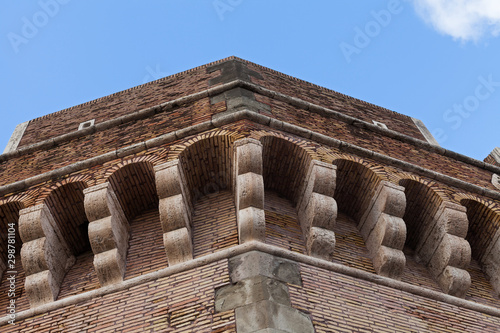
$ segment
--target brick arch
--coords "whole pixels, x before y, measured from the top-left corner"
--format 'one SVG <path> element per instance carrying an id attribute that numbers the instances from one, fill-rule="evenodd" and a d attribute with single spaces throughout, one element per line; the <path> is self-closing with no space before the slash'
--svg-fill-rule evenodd
<path id="1" fill-rule="evenodd" d="M 64 241 L 75 256 L 90 250 L 90 245 L 87 232 L 88 222 L 85 212 L 84 203 L 84 197 L 83 190 L 87 187 L 85 181 L 78 181 L 72 182 L 68 180 L 59 183 L 50 188 L 50 193 L 43 199 L 43 203 L 47 205 L 58 227 Z"/>
<path id="2" fill-rule="evenodd" d="M 18 202 L 22 207 L 21 209 L 34 205 L 39 192 L 38 190 L 28 190 L 28 191 L 21 193 L 16 194 L 9 197 L 6 197 L 2 199 L 0 199 L 0 206 L 3 205 L 13 202 Z"/>
<path id="3" fill-rule="evenodd" d="M 130 221 L 142 212 L 154 208 L 158 207 L 158 198 L 156 190 L 154 167 L 153 163 L 145 156 L 124 161 L 110 169 L 107 173 L 107 180 L 110 184 L 128 220 Z"/>
<path id="4" fill-rule="evenodd" d="M 166 160 L 161 157 L 151 154 L 152 155 L 138 156 L 134 157 L 125 159 L 119 162 L 114 164 L 110 167 L 105 170 L 104 173 L 102 183 L 109 181 L 109 178 L 116 172 L 126 166 L 132 164 L 142 163 L 151 164 L 153 167 L 160 164 L 164 163 Z"/>
<path id="5" fill-rule="evenodd" d="M 224 130 L 216 130 L 208 132 L 203 133 L 195 136 L 190 137 L 181 141 L 181 142 L 171 146 L 166 160 L 170 161 L 181 158 L 180 157 L 184 152 L 184 151 L 194 144 L 211 138 L 218 137 L 222 137 L 226 138 L 229 142 L 233 142 L 244 137 L 242 134 L 235 131 L 223 129 Z"/>
<path id="6" fill-rule="evenodd" d="M 279 132 L 263 130 L 259 131 L 253 131 L 250 135 L 251 138 L 254 138 L 260 141 L 265 137 L 274 137 L 282 139 L 298 145 L 310 155 L 312 159 L 324 161 L 323 155 L 330 151 L 323 146 L 313 141 L 307 140 L 297 137 Z"/>
<path id="7" fill-rule="evenodd" d="M 77 175 L 75 176 L 71 176 L 67 178 L 53 182 L 41 188 L 40 189 L 36 196 L 35 203 L 36 205 L 44 203 L 47 198 L 51 195 L 51 193 L 59 188 L 68 184 L 75 183 L 81 183 L 84 189 L 90 186 L 89 184 L 91 179 L 91 175 Z"/>
<path id="8" fill-rule="evenodd" d="M 213 132 L 198 136 L 184 142 L 183 146 L 178 146 L 169 159 L 177 155 L 180 162 L 186 178 L 187 187 L 193 203 L 205 196 L 224 190 L 228 190 L 232 188 L 232 166 L 233 144 L 236 138 L 232 135 L 218 132 Z M 176 153 L 180 150 L 180 153 Z"/>
<path id="9" fill-rule="evenodd" d="M 337 202 L 340 211 L 345 213 L 359 223 L 361 218 L 368 208 L 370 201 L 374 196 L 378 186 L 385 177 L 381 170 L 383 167 L 377 166 L 358 158 L 351 157 L 347 158 L 342 158 L 332 161 L 337 167 L 337 183 L 334 197 Z"/>
<path id="10" fill-rule="evenodd" d="M 279 135 L 260 136 L 260 141 L 263 146 L 263 171 L 264 185 L 267 190 L 271 190 L 288 199 L 295 205 L 300 197 L 300 190 L 305 179 L 310 164 L 313 159 L 313 155 L 308 147 L 307 142 Z"/>

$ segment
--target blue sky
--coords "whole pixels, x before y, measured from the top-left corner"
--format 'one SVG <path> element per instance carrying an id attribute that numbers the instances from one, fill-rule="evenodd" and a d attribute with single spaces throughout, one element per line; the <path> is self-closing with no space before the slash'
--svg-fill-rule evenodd
<path id="1" fill-rule="evenodd" d="M 275 0 L 210 0 L 86 1 L 66 0 L 10 1 L 2 0 L 0 14 L 0 151 L 4 148 L 16 125 L 25 121 L 222 58 L 233 55 L 422 120 L 443 147 L 482 160 L 500 143 L 500 36 L 500 2 L 496 0 L 397 0 L 319 1 Z"/>

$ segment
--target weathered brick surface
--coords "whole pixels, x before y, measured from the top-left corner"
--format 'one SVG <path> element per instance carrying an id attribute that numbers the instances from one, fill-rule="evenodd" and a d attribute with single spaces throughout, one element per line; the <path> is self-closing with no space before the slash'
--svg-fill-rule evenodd
<path id="1" fill-rule="evenodd" d="M 252 63 L 248 63 L 249 68 L 258 72 L 263 76 L 262 80 L 252 77 L 252 81 L 269 89 L 291 96 L 302 99 L 308 102 L 325 107 L 332 110 L 372 123 L 372 120 L 384 123 L 392 130 L 423 140 L 425 139 L 410 117 L 351 97 L 307 82 Z M 269 99 L 258 96 L 257 100 L 267 104 L 270 103 Z"/>
<path id="2" fill-rule="evenodd" d="M 493 307 L 500 307 L 500 301 L 497 297 L 496 299 L 493 289 L 491 285 L 486 278 L 484 273 L 481 269 L 480 264 L 476 260 L 472 259 L 468 271 L 471 276 L 471 279 L 473 282 L 465 298 L 465 299 L 484 304 L 489 305 Z"/>
<path id="3" fill-rule="evenodd" d="M 209 194 L 198 199 L 194 207 L 193 226 L 193 235 L 194 257 L 199 257 L 238 244 L 238 235 L 236 221 L 236 215 L 234 203 L 234 195 L 230 190 L 225 190 L 213 194 Z"/>
<path id="4" fill-rule="evenodd" d="M 9 174 L 2 172 L 0 176 L 0 186 L 30 177 L 99 155 L 140 142 L 205 121 L 213 114 L 218 112 L 218 105 L 210 106 L 208 97 L 189 106 L 179 108 L 172 112 L 162 113 L 149 118 L 120 125 L 103 131 L 97 132 L 92 135 L 78 138 L 52 148 L 10 159 L 0 164 L 0 170 L 9 170 Z"/>
<path id="5" fill-rule="evenodd" d="M 65 307 L 31 318 L 18 322 L 14 325 L 7 325 L 0 328 L 2 332 L 135 332 L 235 332 L 234 317 L 234 311 L 215 314 L 214 299 L 214 289 L 229 282 L 227 267 L 227 259 L 202 267 L 163 278 L 131 288 L 125 291 L 107 295 L 74 305 Z"/>
<path id="6" fill-rule="evenodd" d="M 361 147 L 411 163 L 428 169 L 437 171 L 446 175 L 460 179 L 467 182 L 473 179 L 475 184 L 494 190 L 495 188 L 491 183 L 491 172 L 476 167 L 415 146 L 409 143 L 402 142 L 398 140 L 384 136 L 362 128 L 350 125 L 332 118 L 329 118 L 297 108 L 282 102 L 274 100 L 270 103 L 272 107 L 273 118 L 291 123 L 337 139 L 357 145 Z"/>
<path id="7" fill-rule="evenodd" d="M 288 199 L 279 196 L 279 194 L 271 190 L 265 190 L 265 203 L 266 233 L 266 243 L 278 246 L 294 252 L 305 254 L 305 242 L 298 219 L 296 209 Z"/>
<path id="8" fill-rule="evenodd" d="M 355 279 L 307 265 L 301 265 L 303 287 L 289 286 L 293 306 L 300 310 L 311 314 L 316 332 L 448 332 L 497 332 L 500 325 L 500 318 L 495 317 L 421 297 L 368 282 Z"/>
<path id="9" fill-rule="evenodd" d="M 149 107 L 158 105 L 164 102 L 182 97 L 208 88 L 208 79 L 218 76 L 219 72 L 207 73 L 204 65 L 197 68 L 161 79 L 150 83 L 126 90 L 79 105 L 53 113 L 31 121 L 20 143 L 20 147 L 38 142 L 56 136 L 68 133 L 77 130 L 80 123 L 94 119 L 96 124 Z"/>
<path id="10" fill-rule="evenodd" d="M 77 257 L 75 263 L 67 273 L 62 283 L 58 298 L 59 299 L 96 289 L 100 287 L 96 272 L 93 263 L 94 256 L 92 252 L 88 251 Z"/>
<path id="11" fill-rule="evenodd" d="M 338 213 L 336 225 L 334 229 L 336 241 L 334 257 L 334 262 L 336 262 L 348 266 L 360 269 L 368 272 L 375 273 L 372 261 L 369 256 L 369 254 L 362 237 L 357 229 L 355 221 L 342 211 Z"/>
<path id="12" fill-rule="evenodd" d="M 149 273 L 168 266 L 167 258 L 163 243 L 163 234 L 160 222 L 158 209 L 156 208 L 145 211 L 130 222 L 130 236 L 129 247 L 127 253 L 127 258 L 125 275 L 125 279 L 129 279 L 141 275 Z"/>

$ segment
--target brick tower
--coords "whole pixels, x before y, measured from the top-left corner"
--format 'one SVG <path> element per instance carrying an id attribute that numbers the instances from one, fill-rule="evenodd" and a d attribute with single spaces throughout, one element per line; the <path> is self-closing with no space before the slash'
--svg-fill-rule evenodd
<path id="1" fill-rule="evenodd" d="M 381 332 L 496 332 L 500 330 L 500 155 L 498 147 L 482 162 L 439 147 L 421 121 L 300 80 L 238 58 L 231 57 L 20 124 L 0 159 L 0 290 L 0 332 L 236 332 L 240 333 Z"/>

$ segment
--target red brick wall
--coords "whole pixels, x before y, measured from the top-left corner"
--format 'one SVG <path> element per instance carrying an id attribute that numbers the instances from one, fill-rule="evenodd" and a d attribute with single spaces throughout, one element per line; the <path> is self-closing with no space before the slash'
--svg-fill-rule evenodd
<path id="1" fill-rule="evenodd" d="M 328 332 L 435 332 L 439 333 L 448 332 L 497 332 L 500 325 L 500 318 L 494 317 L 445 303 L 428 299 L 401 291 L 348 277 L 338 274 L 306 265 L 301 265 L 303 287 L 289 286 L 293 306 L 311 315 L 317 333 Z"/>
<path id="2" fill-rule="evenodd" d="M 193 219 L 193 226 L 192 233 L 193 237 L 194 255 L 195 258 L 232 246 L 238 245 L 238 232 L 236 220 L 236 213 L 234 201 L 234 194 L 229 190 L 225 190 L 213 194 L 209 194 L 202 197 L 195 203 Z"/>
<path id="3" fill-rule="evenodd" d="M 127 255 L 125 279 L 128 279 L 164 268 L 168 266 L 167 258 L 163 242 L 163 233 L 160 222 L 158 209 L 153 209 L 144 212 L 137 216 L 130 223 L 130 235 L 129 246 Z"/>
<path id="4" fill-rule="evenodd" d="M 214 78 L 220 75 L 220 71 L 207 73 L 208 64 L 152 82 L 126 90 L 79 105 L 50 114 L 31 121 L 20 143 L 20 147 L 28 145 L 77 130 L 80 123 L 93 119 L 98 123 L 153 106 L 207 89 L 209 79 Z M 326 107 L 369 122 L 375 120 L 386 124 L 391 129 L 420 139 L 424 138 L 410 117 L 385 109 L 309 83 L 252 63 L 246 63 L 249 68 L 263 75 L 263 81 L 252 77 L 255 83 L 290 96 L 298 97 L 306 101 Z"/>
<path id="5" fill-rule="evenodd" d="M 235 332 L 234 311 L 215 313 L 214 300 L 214 289 L 230 282 L 227 270 L 227 259 L 218 262 L 143 284 L 121 292 L 110 294 L 74 305 L 66 306 L 50 312 L 24 320 L 17 321 L 15 325 L 6 325 L 0 328 L 1 332 L 22 332 L 27 333 L 52 332 L 122 332 L 193 332 L 193 327 L 196 327 L 196 332 Z"/>
<path id="6" fill-rule="evenodd" d="M 79 124 L 95 118 L 95 124 L 153 106 L 207 89 L 209 79 L 218 76 L 218 72 L 206 74 L 206 68 L 203 66 L 198 68 L 126 90 L 79 105 L 53 113 L 31 121 L 20 143 L 20 147 L 42 141 L 52 137 L 78 130 Z"/>
<path id="7" fill-rule="evenodd" d="M 262 81 L 252 76 L 252 81 L 262 86 L 289 96 L 292 96 L 306 101 L 365 121 L 370 123 L 374 120 L 386 124 L 389 129 L 426 141 L 425 139 L 410 117 L 345 95 L 283 74 L 261 66 L 250 63 L 248 67 L 253 70 L 259 72 L 263 77 Z M 267 103 L 269 100 L 258 96 L 257 100 Z"/>
<path id="8" fill-rule="evenodd" d="M 266 232 L 266 243 L 274 245 L 295 252 L 305 254 L 305 242 L 298 219 L 296 209 L 288 199 L 281 197 L 275 191 L 267 190 L 265 192 L 265 206 Z"/>

